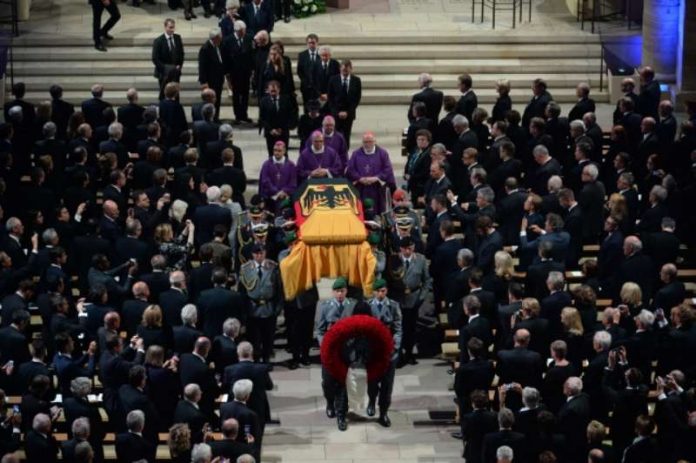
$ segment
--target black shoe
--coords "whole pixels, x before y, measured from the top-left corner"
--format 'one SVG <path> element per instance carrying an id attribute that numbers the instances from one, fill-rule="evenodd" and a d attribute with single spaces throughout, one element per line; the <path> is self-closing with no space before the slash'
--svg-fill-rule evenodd
<path id="1" fill-rule="evenodd" d="M 190 12 L 186 11 L 184 14 L 185 18 L 185 20 L 190 21 L 192 18 L 192 14 Z"/>
<path id="2" fill-rule="evenodd" d="M 308 356 L 303 356 L 300 361 L 302 365 L 306 366 L 310 366 L 311 364 L 311 362 Z"/>
<path id="3" fill-rule="evenodd" d="M 241 121 L 239 119 L 235 119 L 232 123 L 232 125 L 237 126 L 241 124 Z"/>
<path id="4" fill-rule="evenodd" d="M 95 44 L 95 49 L 102 52 L 106 52 L 107 50 L 105 46 L 101 43 L 97 44 Z"/>
<path id="5" fill-rule="evenodd" d="M 382 414 L 381 413 L 378 420 L 379 424 L 384 427 L 391 427 L 391 422 L 386 412 Z"/>
<path id="6" fill-rule="evenodd" d="M 405 359 L 401 358 L 399 358 L 396 368 L 398 368 L 399 369 L 404 367 L 407 363 Z"/>
<path id="7" fill-rule="evenodd" d="M 207 18 L 208 18 L 213 14 L 209 11 L 205 11 L 204 13 L 204 17 Z"/>
<path id="8" fill-rule="evenodd" d="M 410 356 L 408 360 L 408 363 L 411 365 L 417 365 L 418 363 L 418 362 L 415 356 Z"/>
<path id="9" fill-rule="evenodd" d="M 337 419 L 337 425 L 339 430 L 342 431 L 346 431 L 347 429 L 347 422 L 345 416 L 338 416 Z"/>
<path id="10" fill-rule="evenodd" d="M 334 407 L 328 406 L 326 408 L 326 416 L 329 418 L 335 418 L 336 416 L 335 409 L 333 408 Z"/>
<path id="11" fill-rule="evenodd" d="M 197 17 L 197 15 L 193 12 L 191 12 L 190 15 L 192 19 L 196 19 Z"/>
<path id="12" fill-rule="evenodd" d="M 287 366 L 289 370 L 296 370 L 299 366 L 299 362 L 295 359 L 293 359 L 288 362 L 288 366 Z"/>
<path id="13" fill-rule="evenodd" d="M 450 434 L 452 438 L 460 440 L 464 437 L 463 436 L 461 432 L 451 432 Z"/>
<path id="14" fill-rule="evenodd" d="M 114 37 L 107 33 L 106 33 L 102 35 L 102 38 L 108 40 L 113 40 L 114 38 Z"/>
<path id="15" fill-rule="evenodd" d="M 289 23 L 291 22 L 291 18 L 288 16 L 289 17 L 285 17 L 284 21 L 285 23 Z"/>
<path id="16" fill-rule="evenodd" d="M 241 119 L 242 121 L 247 123 L 252 124 L 253 122 L 251 118 L 246 117 L 246 118 Z"/>
<path id="17" fill-rule="evenodd" d="M 375 414 L 375 406 L 373 403 L 369 403 L 367 407 L 366 412 L 369 417 L 373 417 Z"/>

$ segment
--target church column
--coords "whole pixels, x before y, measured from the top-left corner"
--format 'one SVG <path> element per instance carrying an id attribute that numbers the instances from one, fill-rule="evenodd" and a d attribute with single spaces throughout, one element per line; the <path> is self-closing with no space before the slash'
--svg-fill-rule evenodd
<path id="1" fill-rule="evenodd" d="M 685 0 L 683 7 L 683 25 L 680 31 L 680 43 L 677 54 L 677 82 L 676 91 L 677 111 L 683 111 L 683 103 L 689 101 L 696 101 L 696 2 L 689 0 Z"/>
<path id="2" fill-rule="evenodd" d="M 677 68 L 677 54 L 681 17 L 681 2 L 690 3 L 694 0 L 644 0 L 642 32 L 643 41 L 642 50 L 642 64 L 652 66 L 660 80 L 673 81 Z"/>

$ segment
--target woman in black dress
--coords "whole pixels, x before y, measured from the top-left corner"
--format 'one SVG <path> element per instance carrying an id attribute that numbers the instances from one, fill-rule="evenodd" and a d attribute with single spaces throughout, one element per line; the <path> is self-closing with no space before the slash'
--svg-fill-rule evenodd
<path id="1" fill-rule="evenodd" d="M 496 91 L 499 95 L 493 107 L 491 117 L 488 122 L 492 125 L 495 122 L 500 121 L 504 121 L 507 114 L 512 108 L 511 99 L 509 95 L 510 89 L 510 82 L 506 79 L 501 79 L 496 82 Z"/>

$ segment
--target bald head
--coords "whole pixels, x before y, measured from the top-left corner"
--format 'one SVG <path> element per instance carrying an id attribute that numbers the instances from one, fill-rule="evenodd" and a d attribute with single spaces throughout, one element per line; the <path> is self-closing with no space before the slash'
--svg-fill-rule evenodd
<path id="1" fill-rule="evenodd" d="M 222 423 L 221 429 L 223 434 L 225 438 L 234 440 L 237 437 L 239 429 L 239 424 L 237 420 L 233 418 L 229 418 Z"/>
<path id="2" fill-rule="evenodd" d="M 117 203 L 112 200 L 106 200 L 103 204 L 103 211 L 105 215 L 112 219 L 118 218 L 119 214 L 119 209 Z"/>
<path id="3" fill-rule="evenodd" d="M 516 346 L 524 347 L 528 346 L 530 339 L 530 332 L 526 329 L 520 329 L 515 332 L 514 337 L 514 341 Z"/>
<path id="4" fill-rule="evenodd" d="M 132 290 L 133 294 L 136 299 L 143 299 L 148 300 L 150 293 L 148 285 L 144 282 L 141 281 L 134 284 Z"/>
<path id="5" fill-rule="evenodd" d="M 194 352 L 195 352 L 203 357 L 206 357 L 211 347 L 211 341 L 206 337 L 199 337 L 196 341 L 194 348 Z"/>

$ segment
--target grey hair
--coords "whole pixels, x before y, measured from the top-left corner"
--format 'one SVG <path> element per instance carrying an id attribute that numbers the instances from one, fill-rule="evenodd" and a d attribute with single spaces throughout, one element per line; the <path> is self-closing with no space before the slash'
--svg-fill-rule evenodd
<path id="1" fill-rule="evenodd" d="M 322 45 L 318 48 L 318 52 L 321 53 L 326 52 L 331 53 L 331 47 L 328 45 Z"/>
<path id="2" fill-rule="evenodd" d="M 38 413 L 40 414 L 35 415 L 32 421 L 32 428 L 34 431 L 41 432 L 41 430 L 45 430 L 46 428 L 50 429 L 51 423 L 50 417 L 46 414 L 42 413 Z"/>
<path id="3" fill-rule="evenodd" d="M 173 218 L 179 221 L 183 221 L 185 215 L 188 207 L 188 203 L 182 200 L 176 199 L 172 204 L 170 208 L 169 215 Z"/>
<path id="4" fill-rule="evenodd" d="M 16 217 L 11 217 L 7 220 L 6 225 L 6 231 L 11 232 L 14 228 L 18 226 L 22 223 L 20 219 Z"/>
<path id="5" fill-rule="evenodd" d="M 466 248 L 461 248 L 457 253 L 457 260 L 461 260 L 464 264 L 470 264 L 472 263 L 474 259 L 474 255 L 472 251 L 470 249 Z"/>
<path id="6" fill-rule="evenodd" d="M 524 387 L 522 393 L 522 400 L 526 407 L 531 408 L 535 408 L 539 405 L 540 399 L 540 392 L 536 388 L 530 387 Z"/>
<path id="7" fill-rule="evenodd" d="M 21 106 L 16 105 L 11 107 L 8 111 L 8 115 L 12 117 L 17 116 L 21 116 L 23 115 L 23 111 Z"/>
<path id="8" fill-rule="evenodd" d="M 496 458 L 499 460 L 507 460 L 512 461 L 514 457 L 514 453 L 512 448 L 508 446 L 500 446 L 496 451 Z"/>
<path id="9" fill-rule="evenodd" d="M 198 317 L 197 307 L 193 304 L 186 304 L 181 310 L 181 319 L 184 324 L 195 325 L 197 321 Z"/>
<path id="10" fill-rule="evenodd" d="M 184 273 L 181 271 L 175 271 L 170 274 L 169 279 L 169 283 L 172 285 L 179 284 L 185 281 L 186 281 L 186 277 Z"/>
<path id="11" fill-rule="evenodd" d="M 419 76 L 418 80 L 421 85 L 430 86 L 431 83 L 432 85 L 433 80 L 432 76 L 428 73 L 421 73 Z"/>
<path id="12" fill-rule="evenodd" d="M 47 228 L 42 234 L 42 241 L 46 244 L 52 243 L 52 242 L 58 238 L 58 234 L 56 230 L 53 228 Z"/>
<path id="13" fill-rule="evenodd" d="M 74 420 L 71 427 L 72 433 L 76 436 L 84 439 L 88 437 L 90 433 L 90 423 L 88 418 L 84 417 L 81 417 Z"/>
<path id="14" fill-rule="evenodd" d="M 235 400 L 247 401 L 252 392 L 253 388 L 253 384 L 251 380 L 247 379 L 240 379 L 234 383 L 232 390 Z"/>
<path id="15" fill-rule="evenodd" d="M 127 426 L 128 430 L 135 432 L 140 432 L 144 428 L 145 422 L 145 415 L 143 411 L 139 410 L 132 410 L 127 414 L 126 421 Z"/>
<path id="16" fill-rule="evenodd" d="M 549 283 L 554 290 L 562 290 L 565 284 L 564 276 L 562 272 L 556 271 L 552 271 L 548 273 L 547 280 L 548 285 Z"/>
<path id="17" fill-rule="evenodd" d="M 655 317 L 653 313 L 648 310 L 644 309 L 643 309 L 636 315 L 636 319 L 645 327 L 648 327 L 653 325 L 655 320 Z"/>
<path id="18" fill-rule="evenodd" d="M 585 125 L 583 121 L 578 119 L 579 120 L 574 120 L 570 122 L 569 126 L 571 131 L 574 130 L 579 130 L 583 132 L 584 133 L 586 129 Z"/>
<path id="19" fill-rule="evenodd" d="M 256 463 L 255 459 L 252 455 L 248 454 L 242 454 L 237 458 L 236 463 Z"/>
<path id="20" fill-rule="evenodd" d="M 547 182 L 547 187 L 549 191 L 558 191 L 563 188 L 563 181 L 561 177 L 557 175 L 552 175 Z"/>
<path id="21" fill-rule="evenodd" d="M 486 201 L 486 202 L 491 203 L 493 202 L 495 198 L 495 194 L 492 188 L 488 187 L 483 187 L 478 190 L 477 195 L 479 197 L 480 197 Z"/>
<path id="22" fill-rule="evenodd" d="M 201 389 L 199 385 L 195 383 L 185 385 L 183 393 L 184 393 L 184 397 L 188 400 L 192 400 L 197 399 L 195 398 L 201 395 L 202 393 Z"/>
<path id="23" fill-rule="evenodd" d="M 74 397 L 83 398 L 87 396 L 91 391 L 92 387 L 91 380 L 86 377 L 77 377 L 71 381 L 70 386 L 70 391 Z"/>
<path id="24" fill-rule="evenodd" d="M 108 127 L 108 135 L 111 139 L 112 138 L 120 139 L 123 133 L 123 127 L 121 123 L 117 122 L 112 122 Z"/>
<path id="25" fill-rule="evenodd" d="M 223 333 L 229 337 L 233 338 L 237 337 L 239 333 L 241 328 L 241 324 L 239 320 L 235 318 L 227 318 L 223 323 Z"/>
<path id="26" fill-rule="evenodd" d="M 42 128 L 42 133 L 45 138 L 51 138 L 55 136 L 56 134 L 57 128 L 55 123 L 50 121 L 44 124 Z"/>
<path id="27" fill-rule="evenodd" d="M 537 156 L 541 155 L 548 156 L 549 152 L 546 146 L 542 145 L 536 145 L 533 149 L 533 156 Z"/>
<path id="28" fill-rule="evenodd" d="M 244 21 L 240 20 L 235 20 L 234 25 L 234 31 L 237 32 L 244 29 L 245 31 L 247 28 L 246 24 Z"/>
<path id="29" fill-rule="evenodd" d="M 211 186 L 213 187 L 209 187 L 206 191 L 206 196 L 209 203 L 217 202 L 220 198 L 221 192 L 218 186 Z"/>
<path id="30" fill-rule="evenodd" d="M 447 151 L 447 149 L 445 145 L 441 143 L 436 143 L 431 146 L 431 151 L 433 150 L 437 150 L 443 153 L 444 155 Z"/>
<path id="31" fill-rule="evenodd" d="M 593 181 L 597 179 L 599 174 L 598 167 L 594 164 L 590 164 L 584 167 L 584 171 L 588 174 Z"/>
<path id="32" fill-rule="evenodd" d="M 219 129 L 218 131 L 219 137 L 219 139 L 223 140 L 227 140 L 231 137 L 233 133 L 233 129 L 231 125 L 229 124 L 222 124 Z"/>
<path id="33" fill-rule="evenodd" d="M 572 395 L 576 395 L 581 393 L 583 389 L 583 382 L 581 378 L 575 376 L 573 377 L 569 377 L 566 381 L 567 386 Z"/>
<path id="34" fill-rule="evenodd" d="M 237 349 L 238 357 L 241 358 L 251 358 L 253 355 L 253 348 L 252 344 L 246 341 L 242 341 L 238 346 Z"/>
<path id="35" fill-rule="evenodd" d="M 612 336 L 608 331 L 602 330 L 596 332 L 593 337 L 593 343 L 599 345 L 603 350 L 610 348 L 612 341 Z"/>
<path id="36" fill-rule="evenodd" d="M 208 444 L 204 443 L 200 443 L 194 445 L 191 451 L 191 463 L 209 463 L 212 458 L 212 452 L 211 448 Z"/>
<path id="37" fill-rule="evenodd" d="M 664 202 L 667 198 L 668 194 L 668 192 L 665 188 L 660 185 L 654 185 L 650 192 L 650 196 L 652 196 L 660 202 Z"/>
<path id="38" fill-rule="evenodd" d="M 218 27 L 211 29 L 209 33 L 209 39 L 213 39 L 214 38 L 222 35 L 221 29 Z"/>
<path id="39" fill-rule="evenodd" d="M 458 114 L 452 119 L 452 123 L 453 127 L 459 127 L 468 128 L 470 124 L 469 125 L 469 120 L 464 116 L 460 114 Z"/>

